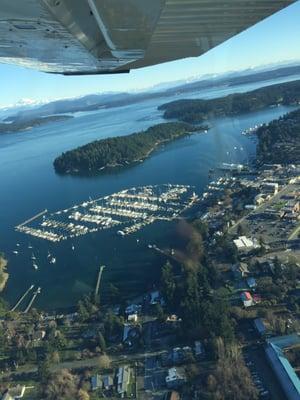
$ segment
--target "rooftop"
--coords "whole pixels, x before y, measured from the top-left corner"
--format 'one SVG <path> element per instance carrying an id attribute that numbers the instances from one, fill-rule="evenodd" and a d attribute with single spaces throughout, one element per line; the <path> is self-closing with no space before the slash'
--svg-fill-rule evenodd
<path id="1" fill-rule="evenodd" d="M 290 335 L 272 338 L 267 341 L 266 354 L 277 377 L 283 389 L 288 400 L 300 400 L 300 381 L 296 373 L 293 368 L 284 354 L 284 350 L 290 347 L 300 344 L 300 335 L 294 334 Z"/>

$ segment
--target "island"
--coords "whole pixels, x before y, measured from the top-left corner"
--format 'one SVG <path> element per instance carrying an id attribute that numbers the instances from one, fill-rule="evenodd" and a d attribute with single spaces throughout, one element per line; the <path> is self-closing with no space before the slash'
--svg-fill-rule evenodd
<path id="1" fill-rule="evenodd" d="M 201 123 L 211 117 L 232 116 L 244 113 L 256 111 L 269 107 L 281 105 L 296 105 L 300 104 L 300 80 L 296 81 L 269 86 L 261 88 L 248 92 L 231 94 L 227 96 L 208 100 L 200 99 L 183 99 L 164 104 L 158 107 L 159 110 L 164 110 L 164 119 L 175 119 L 189 123 Z"/>
<path id="2" fill-rule="evenodd" d="M 300 159 L 300 109 L 298 109 L 288 113 L 282 117 L 260 127 L 256 132 L 258 140 L 257 151 L 257 159 L 259 163 L 271 163 L 284 164 L 293 163 L 298 164 Z"/>
<path id="3" fill-rule="evenodd" d="M 66 120 L 71 119 L 74 117 L 70 115 L 51 115 L 53 116 L 42 117 L 38 117 L 31 119 L 25 119 L 17 120 L 17 119 L 11 122 L 4 122 L 0 123 L 0 134 L 11 133 L 28 130 L 34 127 L 37 127 L 52 122 L 57 122 Z"/>
<path id="4" fill-rule="evenodd" d="M 3 291 L 6 285 L 7 281 L 9 277 L 9 275 L 6 271 L 7 261 L 2 253 L 0 253 L 0 292 Z"/>
<path id="5" fill-rule="evenodd" d="M 195 127 L 189 124 L 181 122 L 170 122 L 156 125 L 149 128 L 145 131 L 135 133 L 125 136 L 114 137 L 98 140 L 64 153 L 55 159 L 54 164 L 55 172 L 63 174 L 71 174 L 83 172 L 96 172 L 104 169 L 131 165 L 131 164 L 142 161 L 149 156 L 151 152 L 161 145 L 170 141 L 192 134 L 190 133 L 199 132 L 207 129 L 207 126 Z"/>

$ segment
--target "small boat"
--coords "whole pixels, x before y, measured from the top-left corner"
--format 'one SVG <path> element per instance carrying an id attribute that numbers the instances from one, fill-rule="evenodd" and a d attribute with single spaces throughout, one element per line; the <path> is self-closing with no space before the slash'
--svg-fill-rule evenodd
<path id="1" fill-rule="evenodd" d="M 36 263 L 33 263 L 33 268 L 36 270 L 38 270 L 38 267 Z"/>
<path id="2" fill-rule="evenodd" d="M 18 254 L 18 251 L 16 250 L 13 251 L 14 254 Z"/>
<path id="3" fill-rule="evenodd" d="M 55 264 L 56 262 L 56 258 L 54 257 L 52 257 L 50 261 L 51 264 Z"/>
<path id="4" fill-rule="evenodd" d="M 20 245 L 21 244 L 17 243 L 16 246 L 19 247 Z"/>
<path id="5" fill-rule="evenodd" d="M 28 245 L 28 249 L 31 249 L 34 248 L 30 245 Z"/>
<path id="6" fill-rule="evenodd" d="M 71 247 L 74 252 L 74 250 L 75 248 L 73 244 L 72 247 Z"/>
<path id="7" fill-rule="evenodd" d="M 50 252 L 48 250 L 47 258 L 50 258 L 51 256 Z"/>
<path id="8" fill-rule="evenodd" d="M 32 260 L 36 260 L 36 258 L 33 252 L 31 258 Z"/>
<path id="9" fill-rule="evenodd" d="M 117 231 L 117 235 L 121 236 L 125 236 L 125 234 L 122 230 L 118 230 L 120 231 Z"/>

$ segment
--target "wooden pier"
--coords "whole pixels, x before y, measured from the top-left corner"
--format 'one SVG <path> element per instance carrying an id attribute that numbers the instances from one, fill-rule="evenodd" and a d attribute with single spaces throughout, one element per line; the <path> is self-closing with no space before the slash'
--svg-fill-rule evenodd
<path id="1" fill-rule="evenodd" d="M 95 290 L 95 302 L 97 301 L 97 297 L 99 301 L 98 295 L 100 286 L 100 285 L 102 274 L 105 267 L 103 264 L 102 266 L 100 266 L 97 279 Z"/>
<path id="2" fill-rule="evenodd" d="M 34 285 L 31 285 L 19 299 L 12 309 L 10 310 L 11 312 L 16 310 L 17 307 L 22 303 L 25 298 L 34 287 Z"/>

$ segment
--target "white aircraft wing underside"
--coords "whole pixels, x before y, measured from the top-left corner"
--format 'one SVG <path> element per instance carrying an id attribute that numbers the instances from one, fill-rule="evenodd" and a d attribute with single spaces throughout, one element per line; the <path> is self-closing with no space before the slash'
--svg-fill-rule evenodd
<path id="1" fill-rule="evenodd" d="M 68 74 L 92 74 L 122 72 L 127 72 L 131 69 L 138 68 L 178 59 L 198 56 L 283 8 L 295 2 L 294 0 L 118 0 L 0 0 L 0 62 L 20 65 L 48 72 Z"/>

